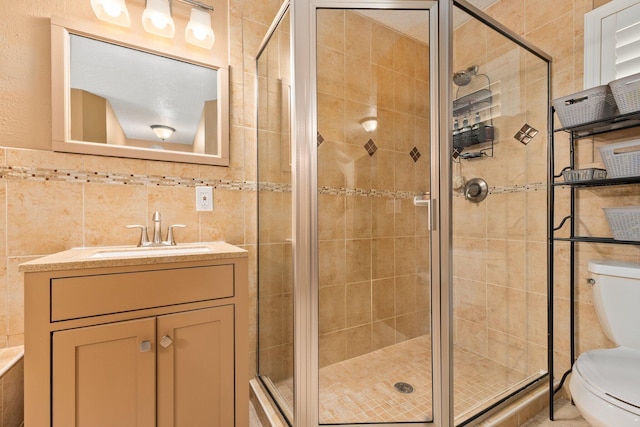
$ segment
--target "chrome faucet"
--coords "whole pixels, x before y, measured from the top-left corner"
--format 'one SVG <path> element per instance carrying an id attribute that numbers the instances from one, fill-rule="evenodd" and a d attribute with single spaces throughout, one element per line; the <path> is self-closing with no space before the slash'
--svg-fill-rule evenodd
<path id="1" fill-rule="evenodd" d="M 162 237 L 161 215 L 157 210 L 153 215 L 152 219 L 154 224 L 153 238 L 152 242 L 148 239 L 147 226 L 141 225 L 127 225 L 126 228 L 140 228 L 141 230 L 140 238 L 137 245 L 139 247 L 171 246 L 176 244 L 173 233 L 173 228 L 183 228 L 187 226 L 183 224 L 174 224 L 168 227 L 167 236 L 167 240 L 163 240 Z"/>
<path id="2" fill-rule="evenodd" d="M 162 244 L 161 225 L 161 215 L 157 210 L 153 215 L 152 219 L 154 224 L 153 239 L 152 244 L 157 246 Z"/>

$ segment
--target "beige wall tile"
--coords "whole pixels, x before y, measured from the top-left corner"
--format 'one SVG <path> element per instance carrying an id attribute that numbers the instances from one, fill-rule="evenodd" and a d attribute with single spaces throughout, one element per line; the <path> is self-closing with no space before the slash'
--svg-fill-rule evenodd
<path id="1" fill-rule="evenodd" d="M 416 312 L 402 315 L 396 317 L 396 343 L 404 342 L 405 341 L 417 337 L 421 332 L 421 328 L 418 322 L 418 316 Z"/>
<path id="2" fill-rule="evenodd" d="M 8 181 L 7 186 L 7 221 L 8 255 L 12 256 L 35 255 L 45 255 L 65 250 L 75 246 L 83 246 L 82 225 L 82 185 L 47 181 L 40 182 L 34 181 Z"/>
<path id="3" fill-rule="evenodd" d="M 318 197 L 318 215 L 319 221 L 318 228 L 319 240 L 344 239 L 345 237 L 346 209 L 346 201 L 344 196 L 340 195 L 330 195 L 320 194 Z"/>
<path id="4" fill-rule="evenodd" d="M 346 214 L 345 235 L 347 239 L 360 238 L 371 238 L 372 234 L 372 198 L 368 197 L 346 197 Z"/>
<path id="5" fill-rule="evenodd" d="M 455 316 L 471 322 L 482 323 L 486 322 L 487 316 L 487 289 L 485 283 L 471 280 L 459 279 L 454 280 L 454 314 Z"/>
<path id="6" fill-rule="evenodd" d="M 344 70 L 345 64 L 345 57 L 344 53 L 331 49 L 322 46 L 318 46 L 317 54 L 318 56 L 318 63 L 323 65 L 317 69 L 317 84 L 319 93 L 324 93 L 340 97 L 344 97 L 345 91 L 344 77 L 342 72 L 338 72 L 335 70 Z"/>
<path id="7" fill-rule="evenodd" d="M 345 331 L 334 332 L 336 333 L 322 334 L 319 338 L 319 365 L 322 367 L 347 359 L 347 335 Z"/>
<path id="8" fill-rule="evenodd" d="M 372 313 L 372 286 L 370 281 L 348 284 L 346 288 L 346 307 L 347 315 L 346 317 L 347 327 L 361 326 L 362 325 L 371 323 Z"/>
<path id="9" fill-rule="evenodd" d="M 372 281 L 372 317 L 374 321 L 392 318 L 395 314 L 395 280 L 392 278 L 377 280 Z"/>
<path id="10" fill-rule="evenodd" d="M 319 286 L 322 287 L 342 284 L 346 283 L 346 249 L 345 240 L 333 240 L 329 241 L 319 241 Z"/>
<path id="11" fill-rule="evenodd" d="M 209 241 L 222 240 L 235 245 L 244 245 L 244 227 L 243 208 L 245 198 L 249 193 L 234 190 L 216 189 L 214 193 L 214 212 L 194 212 L 194 209 L 186 209 L 182 214 L 183 218 L 189 218 L 194 214 L 198 217 L 201 231 L 201 237 L 191 241 Z M 278 241 L 282 242 L 289 238 L 291 228 L 288 216 L 280 219 L 277 230 L 280 234 Z M 291 205 L 290 198 L 290 193 L 282 193 L 283 201 L 282 211 L 287 211 L 287 207 Z M 193 193 L 189 191 L 184 197 L 186 206 L 193 202 Z M 192 238 L 185 235 L 184 240 Z M 180 216 L 175 219 L 180 222 Z M 187 223 L 191 222 L 190 218 Z"/>
<path id="12" fill-rule="evenodd" d="M 345 27 L 344 31 L 345 37 L 345 52 L 350 55 L 367 62 L 371 62 L 372 34 L 372 25 L 371 20 L 352 12 L 347 11 L 345 14 Z"/>
<path id="13" fill-rule="evenodd" d="M 317 12 L 317 19 L 318 23 L 317 28 L 317 40 L 319 45 L 328 47 L 338 51 L 345 51 L 345 11 L 341 10 L 327 9 L 319 9 Z"/>
<path id="14" fill-rule="evenodd" d="M 405 315 L 416 311 L 416 275 L 407 275 L 405 276 L 400 276 L 396 277 L 395 288 L 395 311 L 397 316 Z"/>
<path id="15" fill-rule="evenodd" d="M 456 319 L 456 323 L 457 327 L 456 332 L 455 343 L 471 351 L 473 351 L 481 355 L 487 355 L 488 347 L 488 335 L 486 323 L 482 322 L 482 323 L 471 322 L 461 319 Z"/>
<path id="16" fill-rule="evenodd" d="M 2 400 L 3 411 L 0 411 L 1 418 L 3 425 L 8 427 L 15 426 L 20 426 L 24 419 L 24 388 L 23 384 L 24 370 L 24 362 L 22 358 L 18 363 L 5 374 L 0 381 L 0 385 L 2 389 L 0 396 Z"/>
<path id="17" fill-rule="evenodd" d="M 394 276 L 394 239 L 390 238 L 380 238 L 378 239 L 372 239 L 371 245 L 372 251 L 372 274 L 372 279 L 378 279 L 392 277 Z"/>
<path id="18" fill-rule="evenodd" d="M 526 313 L 527 337 L 528 342 L 541 348 L 546 348 L 547 344 L 547 299 L 546 295 L 529 293 L 527 295 L 527 311 Z"/>
<path id="19" fill-rule="evenodd" d="M 524 339 L 505 334 L 501 332 L 489 329 L 489 338 L 488 353 L 490 358 L 503 365 L 524 373 L 537 371 L 528 368 L 527 349 L 526 342 Z"/>
<path id="20" fill-rule="evenodd" d="M 347 283 L 358 282 L 371 279 L 371 240 L 369 239 L 346 240 L 346 279 Z"/>
<path id="21" fill-rule="evenodd" d="M 85 184 L 84 189 L 84 242 L 86 246 L 130 245 L 137 244 L 140 238 L 140 229 L 129 230 L 126 225 L 138 224 L 148 226 L 148 238 L 153 240 L 153 224 L 147 208 L 147 186 L 137 186 L 98 184 Z M 180 235 L 180 231 L 176 231 L 176 235 Z M 166 230 L 163 230 L 164 235 L 166 238 Z"/>
<path id="22" fill-rule="evenodd" d="M 372 323 L 372 349 L 375 350 L 379 349 L 395 344 L 395 337 L 396 333 L 395 322 L 395 318 L 392 318 L 381 321 Z"/>
<path id="23" fill-rule="evenodd" d="M 395 272 L 396 276 L 411 275 L 416 273 L 416 259 L 415 250 L 416 246 L 414 237 L 395 238 Z"/>
<path id="24" fill-rule="evenodd" d="M 351 358 L 359 356 L 363 354 L 369 353 L 372 349 L 371 328 L 371 324 L 360 326 L 346 330 L 347 342 L 347 358 Z"/>
<path id="25" fill-rule="evenodd" d="M 487 323 L 489 328 L 501 332 L 514 336 L 523 338 L 526 334 L 526 292 L 515 289 L 490 285 L 487 289 L 487 300 L 488 304 Z"/>
<path id="26" fill-rule="evenodd" d="M 15 258 L 8 258 L 6 267 L 7 293 L 7 304 L 8 308 L 7 325 L 7 346 L 22 345 L 24 338 L 24 315 L 24 275 L 18 272 L 18 265 L 25 259 Z"/>
<path id="27" fill-rule="evenodd" d="M 148 194 L 147 217 L 146 223 L 150 231 L 150 239 L 153 239 L 153 231 L 154 225 L 152 221 L 152 214 L 157 211 L 161 213 L 162 227 L 162 238 L 166 238 L 167 231 L 165 228 L 173 224 L 183 224 L 188 227 L 175 230 L 175 238 L 177 242 L 191 242 L 215 240 L 217 239 L 201 239 L 199 231 L 198 214 L 195 210 L 195 190 L 191 188 L 173 187 L 148 187 Z M 219 190 L 213 190 L 214 213 L 221 211 L 220 203 L 215 203 L 220 199 Z M 240 244 L 244 242 L 235 241 L 234 244 Z"/>

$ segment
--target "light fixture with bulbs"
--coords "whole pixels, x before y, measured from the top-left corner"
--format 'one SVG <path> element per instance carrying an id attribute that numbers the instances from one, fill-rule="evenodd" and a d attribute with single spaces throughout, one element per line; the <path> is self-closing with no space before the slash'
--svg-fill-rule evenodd
<path id="1" fill-rule="evenodd" d="M 129 13 L 124 0 L 91 0 L 91 6 L 97 18 L 103 21 L 122 26 L 129 27 L 131 23 Z"/>
<path id="2" fill-rule="evenodd" d="M 370 133 L 375 131 L 377 128 L 377 118 L 375 117 L 368 117 L 361 120 L 360 123 L 366 132 Z"/>
<path id="3" fill-rule="evenodd" d="M 142 16 L 143 29 L 148 32 L 155 35 L 168 38 L 173 38 L 175 34 L 175 27 L 171 13 L 171 9 L 170 0 L 146 0 L 146 6 Z"/>
<path id="4" fill-rule="evenodd" d="M 165 125 L 152 125 L 149 127 L 153 130 L 157 137 L 163 141 L 170 137 L 175 131 L 175 128 L 170 127 Z"/>
<path id="5" fill-rule="evenodd" d="M 209 49 L 211 49 L 215 41 L 215 37 L 211 23 L 211 15 L 206 11 L 202 10 L 198 7 L 194 7 L 191 11 L 190 20 L 185 31 L 185 38 L 187 42 L 193 45 Z"/>
<path id="6" fill-rule="evenodd" d="M 212 26 L 211 14 L 215 9 L 211 6 L 195 0 L 176 0 L 192 6 L 190 18 L 185 30 L 185 40 L 189 44 L 211 50 L 215 41 L 215 36 Z M 142 22 L 144 30 L 149 33 L 166 38 L 173 38 L 175 34 L 175 26 L 172 15 L 172 0 L 146 0 L 146 5 L 142 17 Z M 130 26 L 130 17 L 124 0 L 91 0 L 92 7 L 98 19 L 123 26 Z"/>

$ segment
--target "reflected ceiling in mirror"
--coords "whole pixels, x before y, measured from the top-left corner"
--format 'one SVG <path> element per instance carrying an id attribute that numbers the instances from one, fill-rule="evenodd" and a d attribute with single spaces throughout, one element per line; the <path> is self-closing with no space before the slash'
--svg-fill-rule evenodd
<path id="1" fill-rule="evenodd" d="M 183 58 L 174 52 L 160 52 L 141 46 L 109 39 L 55 24 L 52 19 L 53 147 L 56 151 L 228 166 L 229 162 L 228 153 L 228 75 L 226 67 L 218 67 L 189 57 L 189 51 Z"/>
<path id="2" fill-rule="evenodd" d="M 72 91 L 84 91 L 104 99 L 113 110 L 115 117 L 127 139 L 136 140 L 161 141 L 152 129 L 152 125 L 167 126 L 176 130 L 163 141 L 170 143 L 193 145 L 197 140 L 198 128 L 204 116 L 206 106 L 217 104 L 217 70 L 199 66 L 133 49 L 127 48 L 81 36 L 71 35 L 70 87 Z M 71 101 L 71 110 L 75 111 L 73 95 Z"/>

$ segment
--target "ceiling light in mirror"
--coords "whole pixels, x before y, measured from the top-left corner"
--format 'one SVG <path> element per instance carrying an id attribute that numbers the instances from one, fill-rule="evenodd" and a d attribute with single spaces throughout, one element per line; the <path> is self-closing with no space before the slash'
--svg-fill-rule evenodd
<path id="1" fill-rule="evenodd" d="M 187 25 L 185 33 L 185 37 L 187 42 L 193 45 L 208 49 L 212 48 L 215 40 L 215 36 L 211 24 L 211 17 L 209 13 L 196 8 L 192 8 L 191 13 L 190 20 Z"/>
<path id="2" fill-rule="evenodd" d="M 147 0 L 145 9 L 142 16 L 142 21 L 145 31 L 163 37 L 172 38 L 175 34 L 175 26 L 171 14 L 171 9 L 169 0 Z"/>
<path id="3" fill-rule="evenodd" d="M 92 9 L 98 19 L 117 25 L 129 27 L 131 22 L 127 7 L 124 0 L 91 0 Z"/>
<path id="4" fill-rule="evenodd" d="M 158 138 L 164 141 L 165 140 L 171 136 L 175 131 L 175 129 L 171 127 L 163 125 L 151 125 L 150 127 L 154 132 Z"/>

